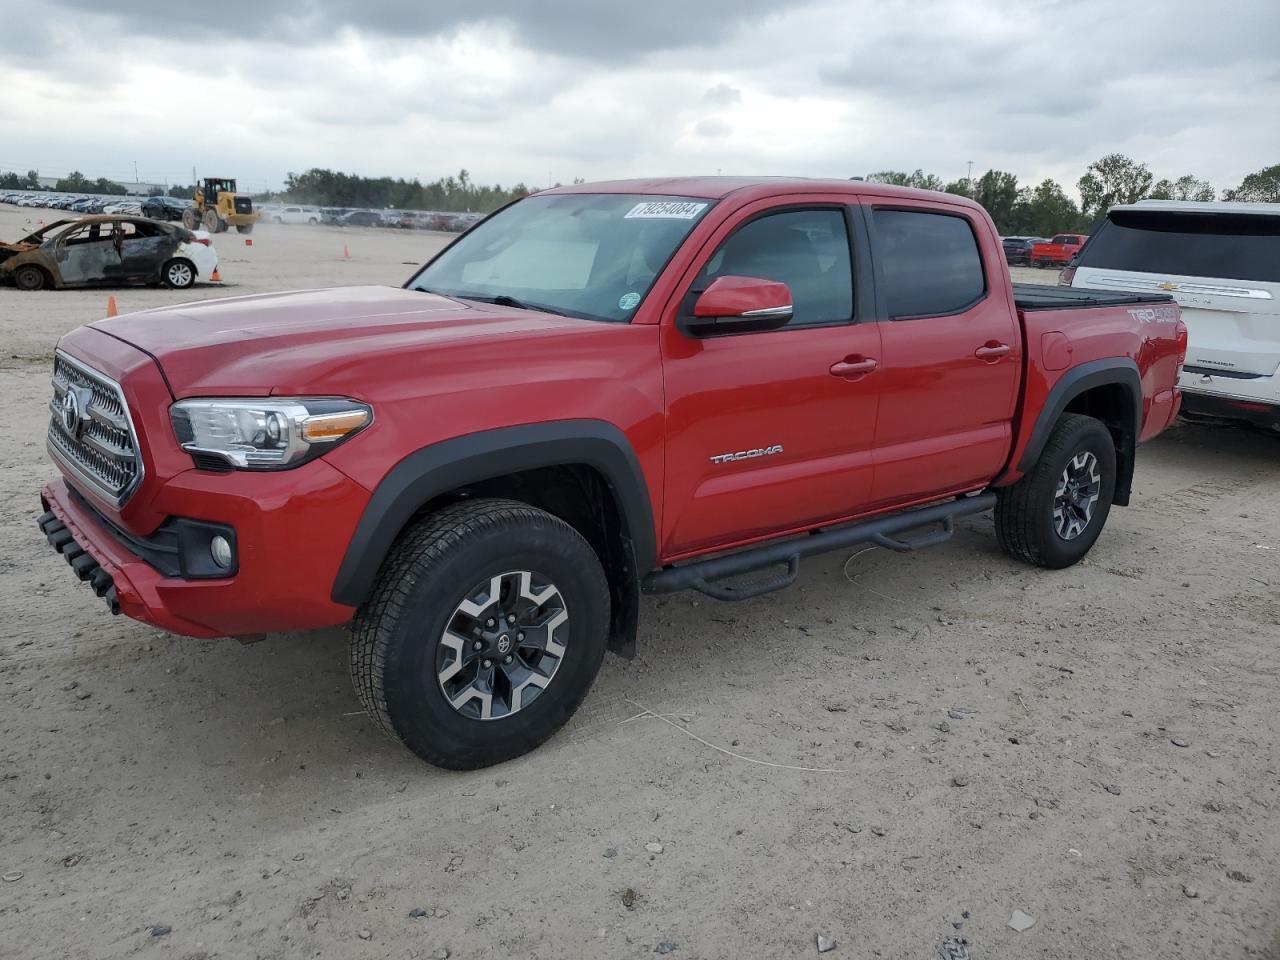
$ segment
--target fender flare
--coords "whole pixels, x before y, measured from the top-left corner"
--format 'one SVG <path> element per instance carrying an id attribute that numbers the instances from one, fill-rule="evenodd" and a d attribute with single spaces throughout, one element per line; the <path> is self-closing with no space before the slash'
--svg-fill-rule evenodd
<path id="1" fill-rule="evenodd" d="M 640 464 L 625 433 L 605 421 L 581 419 L 523 425 L 478 432 L 437 443 L 413 452 L 396 464 L 377 486 L 358 523 L 338 571 L 331 593 L 334 602 L 359 607 L 371 592 L 379 570 L 400 532 L 422 506 L 436 497 L 463 486 L 530 469 L 582 463 L 599 471 L 614 494 L 627 529 L 624 533 L 633 553 L 637 580 L 656 563 L 656 535 L 648 489 Z"/>
<path id="2" fill-rule="evenodd" d="M 1113 502 L 1120 505 L 1128 504 L 1132 480 L 1134 456 L 1143 418 L 1143 398 L 1140 372 L 1134 360 L 1127 356 L 1092 361 L 1069 370 L 1051 389 L 1037 419 L 1027 444 L 1017 464 L 1017 469 L 1025 474 L 1035 466 L 1054 426 L 1070 402 L 1083 393 L 1101 386 L 1118 385 L 1124 388 L 1131 402 L 1131 409 L 1122 421 L 1122 434 L 1118 439 L 1118 473 Z"/>

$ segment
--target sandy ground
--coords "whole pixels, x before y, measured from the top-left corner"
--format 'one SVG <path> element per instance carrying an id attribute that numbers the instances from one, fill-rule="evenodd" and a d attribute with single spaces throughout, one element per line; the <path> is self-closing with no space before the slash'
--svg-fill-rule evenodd
<path id="1" fill-rule="evenodd" d="M 102 315 L 106 292 L 23 293 L 2 287 L 0 518 L 6 545 L 0 568 L 0 848 L 0 956 L 17 958 L 582 957 L 770 958 L 815 956 L 817 934 L 837 942 L 832 957 L 931 958 L 965 940 L 972 958 L 1280 957 L 1280 798 L 1276 685 L 1280 672 L 1280 439 L 1242 430 L 1179 426 L 1141 450 L 1133 506 L 1117 510 L 1088 561 L 1056 574 L 1025 568 L 999 553 L 988 516 L 964 522 L 953 542 L 913 557 L 879 551 L 807 561 L 798 587 L 734 606 L 684 594 L 645 602 L 638 659 L 607 658 L 594 691 L 569 728 L 531 756 L 484 772 L 452 775 L 423 765 L 376 732 L 349 689 L 342 631 L 276 636 L 258 645 L 178 639 L 107 613 L 36 534 L 37 488 L 53 471 L 42 450 L 51 348 L 61 332 Z M 247 249 L 236 235 L 219 239 L 224 288 L 116 291 L 121 311 L 202 296 L 349 282 L 400 282 L 442 238 L 386 231 L 264 226 Z M 0 206 L 0 237 L 16 236 L 28 212 Z M 718 748 L 653 718 L 624 722 L 647 707 Z M 1021 934 L 1006 925 L 1015 909 L 1036 920 Z M 807 772 L 752 763 L 724 753 L 828 772 Z"/>

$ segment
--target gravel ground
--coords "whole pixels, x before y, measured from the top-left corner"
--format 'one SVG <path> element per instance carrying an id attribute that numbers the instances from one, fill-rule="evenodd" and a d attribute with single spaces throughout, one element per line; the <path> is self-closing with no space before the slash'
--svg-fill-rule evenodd
<path id="1" fill-rule="evenodd" d="M 484 772 L 455 774 L 426 767 L 376 732 L 349 689 L 342 631 L 279 635 L 255 645 L 176 638 L 108 614 L 37 537 L 38 485 L 54 472 L 42 450 L 51 348 L 61 332 L 102 315 L 106 291 L 26 293 L 0 287 L 0 392 L 10 413 L 0 424 L 0 521 L 9 547 L 0 561 L 0 736 L 0 956 L 20 958 L 564 957 L 801 958 L 834 940 L 833 957 L 935 958 L 1018 958 L 1280 957 L 1280 808 L 1275 684 L 1280 671 L 1280 439 L 1239 429 L 1179 426 L 1141 449 L 1132 507 L 1117 510 L 1086 563 L 1054 574 L 1021 566 L 998 552 L 989 516 L 961 522 L 953 542 L 914 556 L 876 551 L 807 561 L 796 588 L 733 606 L 686 594 L 645 601 L 637 660 L 607 658 L 594 691 L 568 729 L 530 756 Z M 261 227 L 248 249 L 235 234 L 219 238 L 224 287 L 115 291 L 122 311 L 194 297 L 351 282 L 399 282 L 446 237 L 385 231 Z M 32 212 L 0 206 L 0 238 L 15 238 Z M 1008 926 L 1016 910 L 1035 920 L 1023 933 Z"/>

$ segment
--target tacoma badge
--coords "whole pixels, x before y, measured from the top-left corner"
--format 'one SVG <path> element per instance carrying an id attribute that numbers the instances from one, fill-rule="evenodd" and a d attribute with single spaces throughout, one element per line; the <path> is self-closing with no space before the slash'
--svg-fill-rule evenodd
<path id="1" fill-rule="evenodd" d="M 778 454 L 783 452 L 783 446 L 779 444 L 712 456 L 708 458 L 714 463 L 720 464 L 742 460 Z"/>

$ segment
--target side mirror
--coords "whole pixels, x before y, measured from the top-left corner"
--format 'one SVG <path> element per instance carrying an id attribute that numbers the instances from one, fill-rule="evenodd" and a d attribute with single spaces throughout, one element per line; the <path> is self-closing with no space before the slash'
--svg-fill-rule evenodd
<path id="1" fill-rule="evenodd" d="M 694 338 L 772 330 L 785 326 L 792 318 L 794 309 L 790 290 L 785 283 L 756 277 L 722 276 L 713 281 L 698 297 L 693 307 L 693 315 L 680 317 L 676 326 L 686 335 Z"/>

